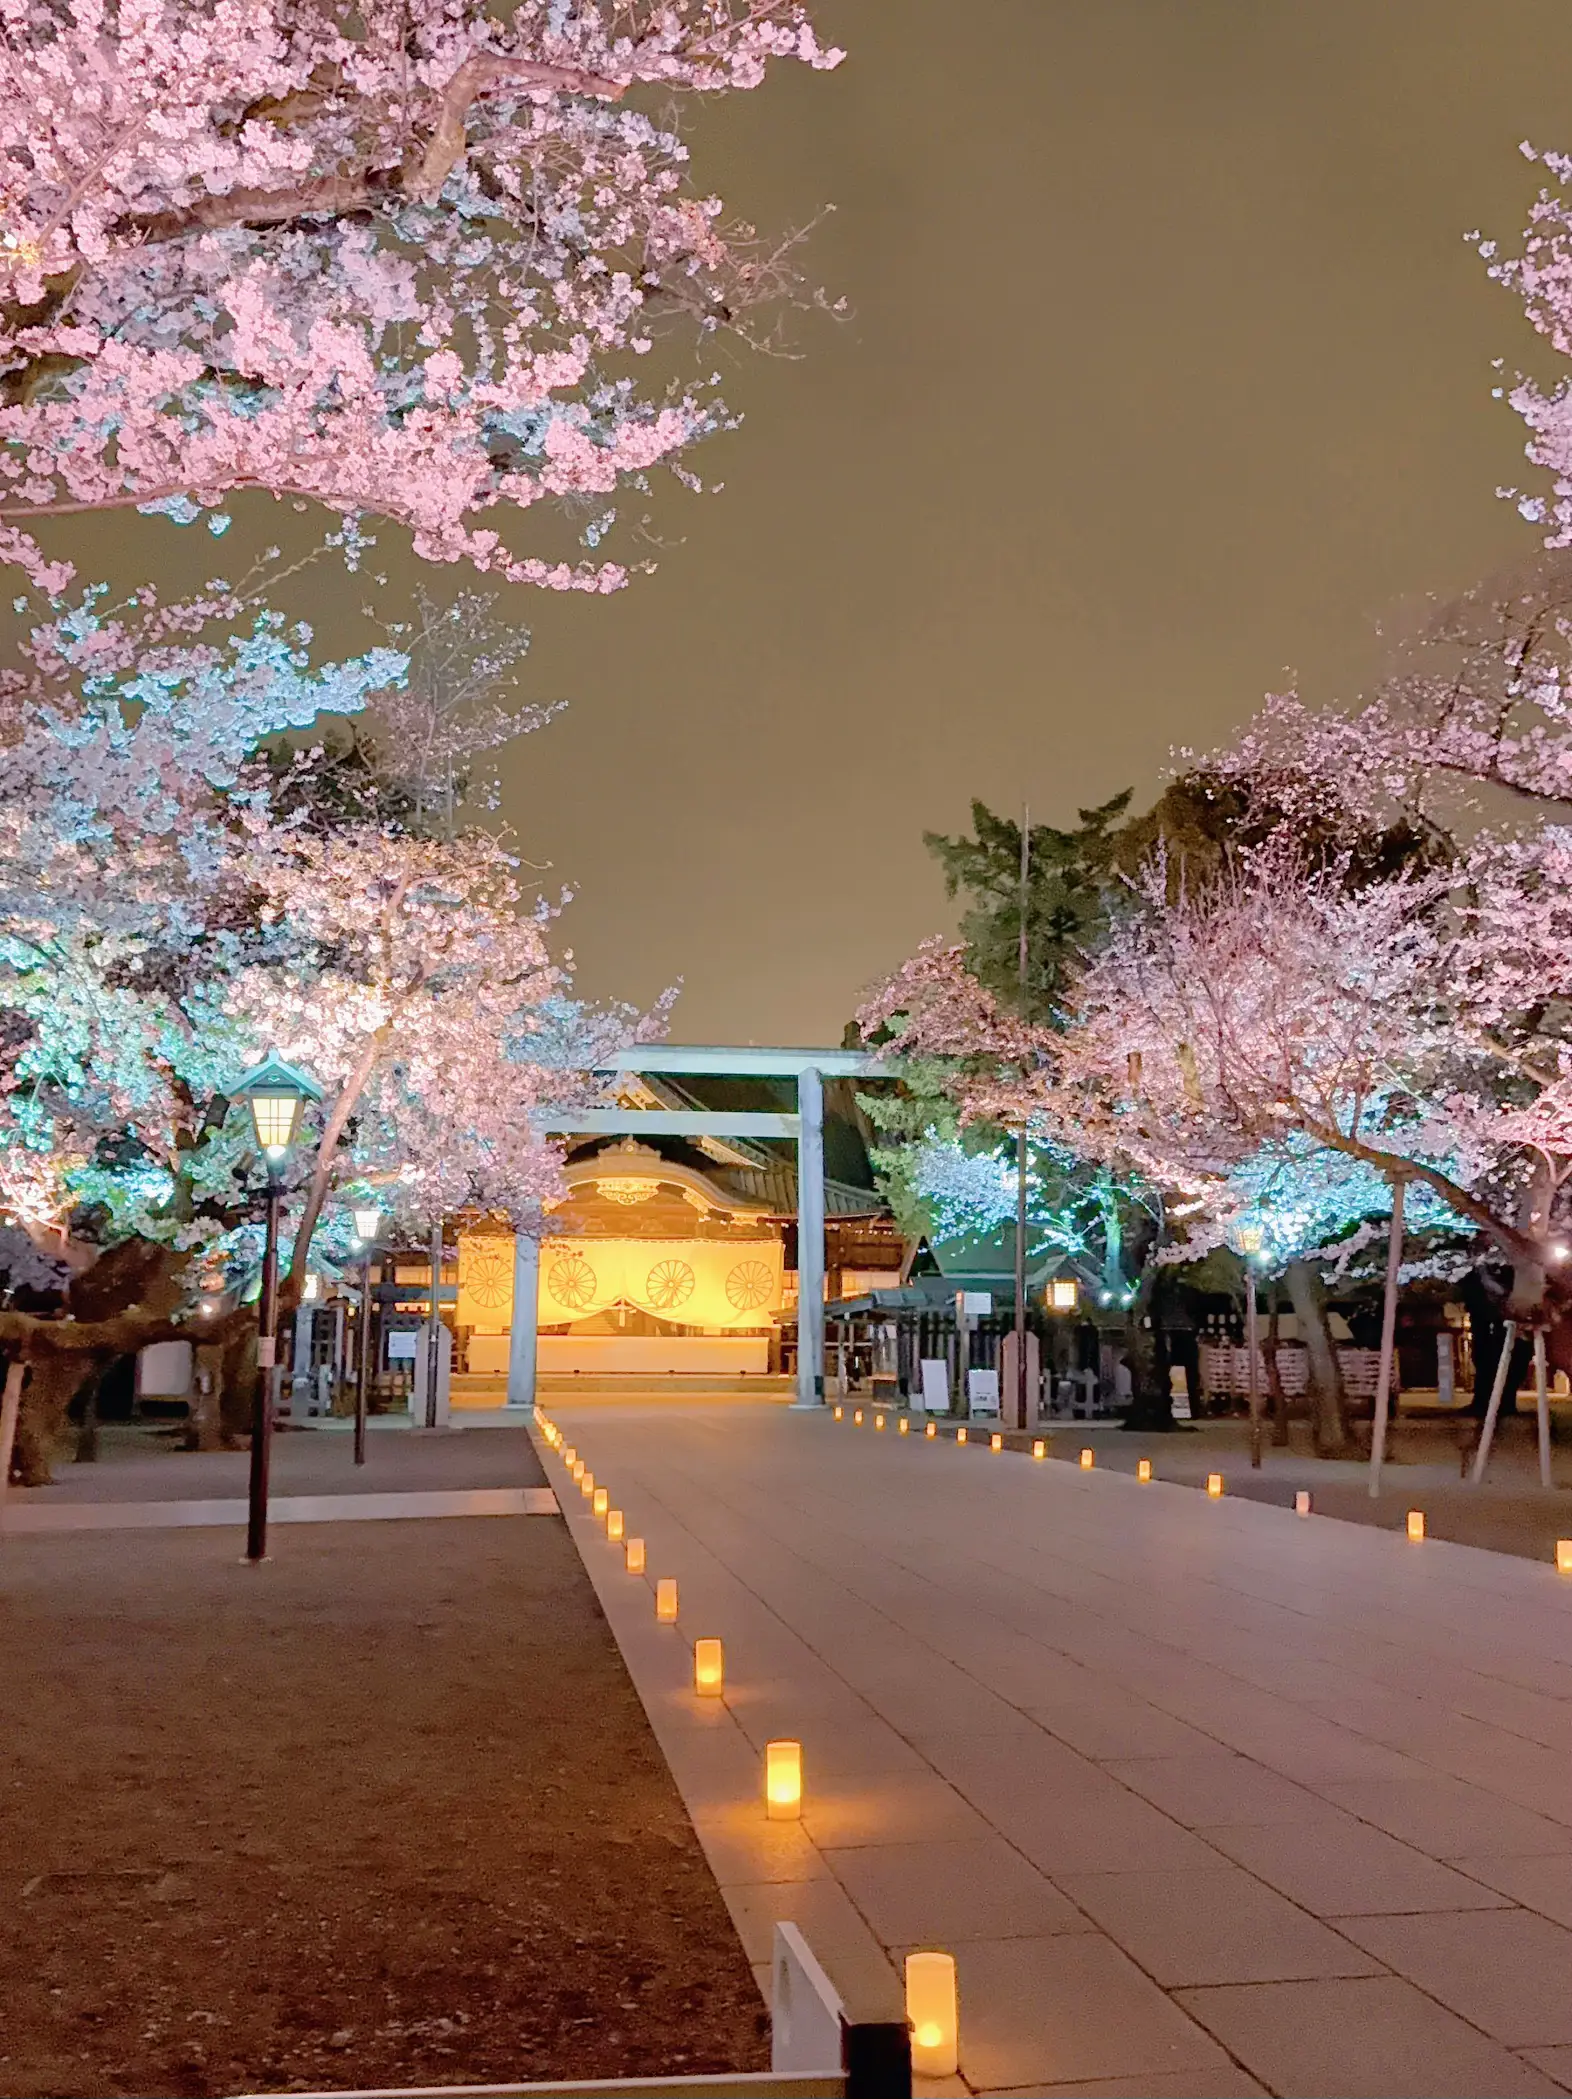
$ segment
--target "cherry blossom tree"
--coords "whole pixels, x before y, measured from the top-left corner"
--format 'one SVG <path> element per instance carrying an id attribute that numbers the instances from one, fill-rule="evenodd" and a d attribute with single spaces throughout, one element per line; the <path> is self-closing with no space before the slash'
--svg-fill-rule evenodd
<path id="1" fill-rule="evenodd" d="M 308 638 L 265 617 L 243 644 L 216 643 L 155 603 L 109 611 L 97 597 L 34 638 L 30 670 L 13 685 L 0 820 L 0 1209 L 67 1276 L 55 1305 L 0 1307 L 0 1341 L 35 1364 L 20 1451 L 30 1477 L 46 1459 L 51 1422 L 87 1369 L 171 1333 L 244 1341 L 251 1323 L 204 1316 L 194 1290 L 199 1273 L 242 1275 L 253 1260 L 263 1176 L 245 1109 L 228 1098 L 235 1081 L 271 1047 L 306 1065 L 325 1091 L 288 1171 L 289 1303 L 298 1297 L 320 1228 L 344 1251 L 334 1196 L 374 1188 L 381 1204 L 406 1220 L 472 1206 L 530 1227 L 559 1188 L 557 1156 L 536 1111 L 589 1096 L 592 1068 L 655 1017 L 579 1006 L 547 942 L 555 907 L 535 896 L 514 854 L 484 827 L 441 819 L 434 837 L 401 785 L 371 771 L 348 793 L 321 741 L 264 765 L 257 744 L 312 723 L 321 704 L 367 712 L 369 753 L 397 742 L 410 653 L 380 648 L 351 663 L 313 667 Z M 484 676 L 468 688 L 490 743 L 497 725 Z"/>
<path id="2" fill-rule="evenodd" d="M 773 60 L 834 67 L 800 0 L 519 0 L 499 16 L 472 0 L 306 0 L 286 11 L 254 1 L 5 0 L 0 66 L 0 553 L 58 589 L 69 571 L 39 551 L 44 521 L 120 506 L 223 526 L 225 501 L 246 490 L 401 522 L 420 554 L 554 589 L 615 589 L 623 567 L 524 550 L 506 536 L 519 514 L 553 502 L 588 510 L 591 548 L 613 522 L 615 499 L 664 465 L 691 481 L 683 454 L 728 419 L 713 378 L 656 354 L 661 331 L 768 333 L 770 309 L 796 296 L 795 236 L 764 243 L 691 179 L 679 113 L 702 98 L 757 87 Z"/>

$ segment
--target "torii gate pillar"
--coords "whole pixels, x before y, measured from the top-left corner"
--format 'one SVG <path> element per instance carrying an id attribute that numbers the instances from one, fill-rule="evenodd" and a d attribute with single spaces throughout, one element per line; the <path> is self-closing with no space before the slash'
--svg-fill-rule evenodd
<path id="1" fill-rule="evenodd" d="M 536 1400 L 539 1240 L 520 1231 L 515 1237 L 513 1307 L 509 1346 L 507 1406 L 532 1408 Z"/>
<path id="2" fill-rule="evenodd" d="M 824 1337 L 825 1209 L 822 1076 L 817 1067 L 802 1068 L 798 1078 L 798 1224 L 797 1235 L 798 1310 L 797 1407 L 824 1405 Z"/>

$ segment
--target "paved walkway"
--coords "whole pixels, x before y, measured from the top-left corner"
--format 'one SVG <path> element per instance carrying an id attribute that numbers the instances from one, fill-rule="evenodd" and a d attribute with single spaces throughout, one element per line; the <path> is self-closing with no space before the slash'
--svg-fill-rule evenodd
<path id="1" fill-rule="evenodd" d="M 647 1579 L 632 1578 L 550 1453 L 545 1462 L 752 1961 L 765 1962 L 775 1920 L 794 1919 L 850 1999 L 889 2005 L 905 1949 L 951 1949 L 960 1964 L 962 2090 L 1224 2098 L 1251 2093 L 1430 2099 L 1572 2092 L 1572 1585 L 1547 1566 L 1111 1474 L 886 1433 L 768 1407 L 688 1410 L 667 1406 L 550 1410 L 648 1545 Z M 806 1801 L 801 1825 L 767 1823 L 760 1804 L 761 1746 L 778 1734 L 803 1741 Z M 704 1633 L 724 1638 L 728 1689 L 723 1704 L 692 1696 L 690 1641 Z M 679 1577 L 680 1625 L 655 1624 L 650 1584 Z"/>

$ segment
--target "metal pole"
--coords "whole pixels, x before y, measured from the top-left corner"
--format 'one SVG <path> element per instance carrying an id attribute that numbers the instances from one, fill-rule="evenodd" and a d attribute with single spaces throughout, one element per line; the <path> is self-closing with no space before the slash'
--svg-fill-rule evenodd
<path id="1" fill-rule="evenodd" d="M 1399 1176 L 1393 1183 L 1393 1204 L 1390 1228 L 1378 1380 L 1372 1438 L 1369 1491 L 1371 1498 L 1377 1498 L 1381 1490 L 1381 1472 L 1384 1459 L 1393 1371 L 1398 1278 L 1403 1248 L 1405 1181 Z"/>
<path id="2" fill-rule="evenodd" d="M 371 1299 L 370 1280 L 371 1252 L 369 1247 L 363 1255 L 357 1392 L 354 1432 L 354 1464 L 365 1464 L 368 1393 L 372 1339 L 371 1332 Z"/>
<path id="3" fill-rule="evenodd" d="M 267 1189 L 265 1243 L 260 1295 L 257 1357 L 258 1377 L 254 1405 L 248 1483 L 248 1520 L 246 1560 L 257 1564 L 266 1558 L 270 1461 L 276 1374 L 278 1309 L 278 1243 L 283 1191 L 270 1174 Z"/>
<path id="4" fill-rule="evenodd" d="M 430 1430 L 436 1428 L 438 1415 L 438 1385 L 440 1358 L 440 1297 L 443 1238 L 442 1220 L 438 1217 L 432 1225 L 430 1244 L 431 1277 L 429 1325 L 427 1339 L 427 1388 L 425 1406 L 425 1426 Z"/>
<path id="5" fill-rule="evenodd" d="M 1261 1415 L 1258 1344 L 1257 1277 L 1252 1258 L 1245 1256 L 1246 1299 L 1246 1344 L 1248 1364 L 1248 1399 L 1250 1419 L 1250 1460 L 1252 1469 L 1260 1469 L 1262 1465 L 1262 1422 Z"/>
<path id="6" fill-rule="evenodd" d="M 824 1403 L 824 1333 L 825 1217 L 822 1077 L 817 1068 L 807 1067 L 799 1074 L 798 1197 L 798 1350 L 796 1406 L 818 1406 Z"/>

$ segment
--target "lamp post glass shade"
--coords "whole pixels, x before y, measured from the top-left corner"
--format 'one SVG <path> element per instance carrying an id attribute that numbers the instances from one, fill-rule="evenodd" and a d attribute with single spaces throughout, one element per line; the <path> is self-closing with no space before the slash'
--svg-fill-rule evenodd
<path id="1" fill-rule="evenodd" d="M 351 1215 L 356 1236 L 363 1244 L 369 1245 L 376 1240 L 381 1226 L 382 1213 L 378 1207 L 355 1208 Z"/>
<path id="2" fill-rule="evenodd" d="M 293 1140 L 299 1116 L 300 1096 L 294 1093 L 259 1093 L 250 1096 L 250 1104 L 259 1148 L 270 1156 L 278 1156 L 288 1149 Z"/>
<path id="3" fill-rule="evenodd" d="M 307 1075 L 272 1054 L 243 1077 L 234 1089 L 234 1097 L 244 1099 L 251 1109 L 257 1145 L 269 1159 L 281 1158 L 295 1138 L 302 1101 L 322 1099 L 322 1089 Z"/>

